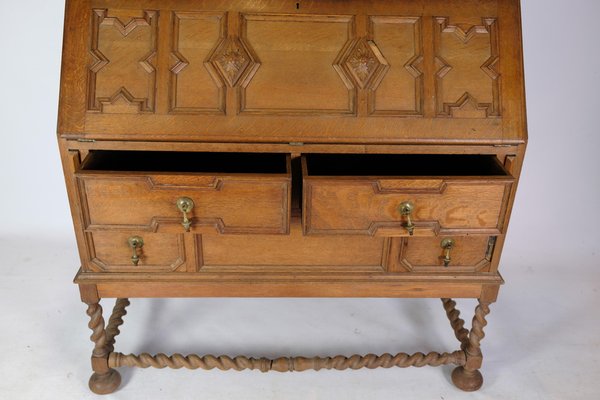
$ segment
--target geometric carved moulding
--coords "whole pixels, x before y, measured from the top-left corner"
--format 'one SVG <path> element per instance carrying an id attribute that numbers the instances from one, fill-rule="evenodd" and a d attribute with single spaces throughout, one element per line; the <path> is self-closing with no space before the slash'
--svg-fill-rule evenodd
<path id="1" fill-rule="evenodd" d="M 390 67 L 386 68 L 385 74 L 373 79 L 368 90 L 368 111 L 370 115 L 407 116 L 422 115 L 423 103 L 423 55 L 421 17 L 381 16 L 370 16 L 369 21 L 369 30 L 368 35 L 372 39 L 371 43 L 382 53 Z"/>
<path id="2" fill-rule="evenodd" d="M 435 51 L 437 115 L 441 116 L 461 118 L 480 118 L 499 117 L 501 112 L 500 95 L 500 75 L 497 69 L 499 57 L 497 25 L 495 18 L 483 18 L 481 25 L 450 25 L 447 17 L 437 17 L 435 25 L 434 45 Z"/>
<path id="3" fill-rule="evenodd" d="M 221 42 L 209 59 L 209 63 L 214 67 L 229 86 L 234 88 L 243 76 L 252 76 L 260 66 L 257 56 L 253 52 L 249 45 L 243 42 L 242 38 L 230 37 Z"/>
<path id="4" fill-rule="evenodd" d="M 170 112 L 185 113 L 223 114 L 225 110 L 225 80 L 209 60 L 225 39 L 227 34 L 226 29 L 227 13 L 201 12 L 174 12 L 171 17 L 173 22 L 171 42 L 170 93 Z M 229 67 L 230 72 L 234 69 Z"/>
<path id="5" fill-rule="evenodd" d="M 92 14 L 91 60 L 88 71 L 88 110 L 105 113 L 128 113 L 153 112 L 155 108 L 156 66 L 158 11 L 142 11 L 93 9 Z"/>
<path id="6" fill-rule="evenodd" d="M 382 79 L 389 67 L 389 64 L 377 46 L 373 41 L 368 41 L 363 38 L 355 41 L 344 49 L 333 65 L 341 73 L 343 73 L 362 89 L 367 88 L 376 88 L 378 84 Z M 346 77 L 342 76 L 343 80 Z"/>
<path id="7" fill-rule="evenodd" d="M 448 267 L 444 267 L 444 258 L 445 254 L 440 245 L 441 241 L 439 238 L 431 238 L 423 237 L 407 239 L 405 238 L 400 239 L 401 243 L 398 259 L 399 263 L 396 267 L 397 271 L 408 272 L 478 272 L 485 271 L 490 265 L 491 256 L 490 243 L 493 245 L 493 238 L 486 236 L 465 236 L 465 237 L 454 237 L 453 255 L 452 259 Z"/>
<path id="8" fill-rule="evenodd" d="M 355 115 L 357 86 L 370 83 L 385 63 L 379 51 L 368 43 L 355 41 L 354 16 L 342 15 L 298 14 L 260 14 L 242 14 L 239 38 L 230 38 L 219 47 L 210 61 L 229 85 L 237 83 L 240 95 L 238 107 L 240 113 L 259 115 Z"/>

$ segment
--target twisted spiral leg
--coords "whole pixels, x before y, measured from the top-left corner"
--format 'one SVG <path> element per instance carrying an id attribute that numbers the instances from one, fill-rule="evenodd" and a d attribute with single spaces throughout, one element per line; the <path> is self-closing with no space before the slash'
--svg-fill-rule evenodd
<path id="1" fill-rule="evenodd" d="M 94 372 L 90 378 L 89 382 L 89 386 L 92 391 L 97 394 L 106 394 L 114 392 L 119 386 L 121 382 L 120 374 L 115 370 L 108 367 L 108 362 L 109 348 L 107 334 L 104 328 L 104 320 L 102 314 L 102 308 L 98 302 L 88 304 L 87 314 L 90 318 L 88 326 L 92 331 L 91 339 L 94 344 L 94 348 L 92 354 L 92 368 Z"/>
<path id="2" fill-rule="evenodd" d="M 125 298 L 118 298 L 116 302 L 106 328 L 107 343 L 106 345 L 109 352 L 112 352 L 114 349 L 115 340 L 116 336 L 120 333 L 119 327 L 123 324 L 123 317 L 127 314 L 126 307 L 130 305 L 129 299 Z"/>
<path id="3" fill-rule="evenodd" d="M 448 318 L 454 331 L 456 337 L 461 344 L 461 348 L 465 349 L 469 339 L 469 331 L 464 327 L 465 321 L 460 318 L 460 311 L 456 309 L 456 303 L 454 300 L 447 298 L 441 298 L 442 302 Z"/>
<path id="4" fill-rule="evenodd" d="M 92 334 L 89 339 L 95 344 L 93 352 L 93 357 L 103 357 L 108 354 L 106 333 L 104 327 L 104 320 L 102 314 L 102 308 L 99 303 L 88 304 L 87 314 L 90 318 L 90 321 L 87 326 L 92 330 Z"/>
<path id="5" fill-rule="evenodd" d="M 167 367 L 177 369 L 181 368 L 210 370 L 216 368 L 222 370 L 232 370 L 257 369 L 263 372 L 272 370 L 282 372 L 328 369 L 345 370 L 345 369 L 407 367 L 413 366 L 420 367 L 428 365 L 435 366 L 450 364 L 464 365 L 465 361 L 463 350 L 450 353 L 441 353 L 431 352 L 427 354 L 419 353 L 410 354 L 400 353 L 393 355 L 386 353 L 382 355 L 369 354 L 364 356 L 356 355 L 348 357 L 339 355 L 332 357 L 283 357 L 275 359 L 261 358 L 250 358 L 243 356 L 232 357 L 207 355 L 203 356 L 174 354 L 170 356 L 161 353 L 154 355 L 143 353 L 139 355 L 116 353 L 111 353 L 109 359 L 109 366 L 114 367 L 126 366 L 146 368 L 150 367 L 159 368 Z"/>
<path id="6" fill-rule="evenodd" d="M 472 326 L 465 349 L 466 362 L 464 366 L 460 366 L 454 369 L 452 376 L 453 383 L 459 388 L 465 391 L 476 391 L 483 385 L 483 378 L 479 370 L 482 364 L 483 358 L 480 346 L 481 341 L 485 335 L 483 329 L 488 324 L 485 318 L 490 312 L 489 303 L 484 303 L 480 300 L 478 305 L 475 310 L 475 314 L 473 318 Z"/>
<path id="7" fill-rule="evenodd" d="M 487 324 L 485 317 L 490 313 L 489 304 L 481 303 L 476 307 L 475 313 L 472 324 L 472 328 L 469 337 L 469 342 L 466 349 L 467 353 L 473 355 L 481 355 L 480 344 L 485 335 L 483 329 Z"/>

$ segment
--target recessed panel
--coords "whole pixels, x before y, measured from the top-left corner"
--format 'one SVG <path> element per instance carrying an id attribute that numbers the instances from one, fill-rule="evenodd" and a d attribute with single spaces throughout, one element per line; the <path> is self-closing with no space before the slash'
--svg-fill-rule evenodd
<path id="1" fill-rule="evenodd" d="M 173 24 L 171 50 L 170 102 L 171 112 L 194 113 L 223 113 L 225 109 L 225 93 L 224 84 L 207 60 L 218 44 L 224 39 L 226 14 L 186 12 L 175 12 L 172 17 Z"/>
<path id="2" fill-rule="evenodd" d="M 334 67 L 336 60 L 354 34 L 353 16 L 302 15 L 243 15 L 242 36 L 255 53 L 259 65 L 254 74 L 248 77 L 242 85 L 241 109 L 244 113 L 275 114 L 287 113 L 294 114 L 341 114 L 354 112 L 355 92 L 350 83 Z"/>
<path id="3" fill-rule="evenodd" d="M 449 18 L 440 17 L 435 20 L 435 37 L 436 91 L 437 111 L 438 115 L 459 118 L 484 118 L 500 116 L 500 75 L 498 71 L 499 56 L 496 19 L 490 18 L 482 18 L 480 24 L 459 23 L 451 22 Z"/>
<path id="4" fill-rule="evenodd" d="M 95 111 L 103 113 L 127 113 L 154 112 L 156 93 L 156 66 L 158 11 L 146 10 L 125 10 L 93 9 L 92 14 L 92 32 L 90 53 L 91 59 L 88 69 L 88 111 Z"/>
<path id="5" fill-rule="evenodd" d="M 422 115 L 423 88 L 422 69 L 423 60 L 422 49 L 421 22 L 420 18 L 389 16 L 391 17 L 370 17 L 370 29 L 373 40 L 389 64 L 389 69 L 376 85 L 370 94 L 369 103 L 369 110 L 371 114 L 388 115 Z"/>
<path id="6" fill-rule="evenodd" d="M 384 254 L 386 240 L 382 238 L 366 238 L 355 236 L 306 236 L 302 234 L 301 225 L 297 223 L 292 225 L 290 235 L 202 235 L 201 241 L 203 268 L 212 267 L 255 267 L 255 270 L 265 267 L 284 269 L 288 267 L 306 267 L 301 271 L 306 272 L 313 270 L 328 270 L 333 271 L 342 267 L 348 267 L 356 269 L 360 267 L 369 267 L 375 271 L 383 272 Z M 299 274 L 301 269 L 295 269 Z"/>

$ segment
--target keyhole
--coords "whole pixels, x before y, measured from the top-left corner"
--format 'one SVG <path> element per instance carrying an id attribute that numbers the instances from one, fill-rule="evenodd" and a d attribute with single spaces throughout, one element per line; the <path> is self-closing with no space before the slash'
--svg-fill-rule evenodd
<path id="1" fill-rule="evenodd" d="M 300 9 L 300 3 L 298 3 L 300 2 L 296 3 L 296 9 Z"/>

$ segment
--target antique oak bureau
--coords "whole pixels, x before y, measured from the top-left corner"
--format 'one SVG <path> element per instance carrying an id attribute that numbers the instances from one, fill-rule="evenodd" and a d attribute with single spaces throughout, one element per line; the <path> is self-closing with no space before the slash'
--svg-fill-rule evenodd
<path id="1" fill-rule="evenodd" d="M 292 370 L 456 365 L 451 379 L 460 390 L 476 390 L 482 385 L 480 344 L 490 304 L 495 302 L 502 281 L 498 267 L 526 144 L 526 128 L 519 0 L 68 0 L 66 10 L 58 137 L 81 263 L 75 281 L 86 304 L 93 344 L 91 390 L 99 394 L 114 392 L 121 382 L 117 367 Z M 458 351 L 387 355 L 260 358 L 241 356 L 124 354 L 113 349 L 130 297 L 342 297 L 439 298 L 459 344 Z M 478 299 L 471 327 L 467 329 L 452 298 Z M 105 322 L 99 300 L 116 298 L 112 316 Z"/>

